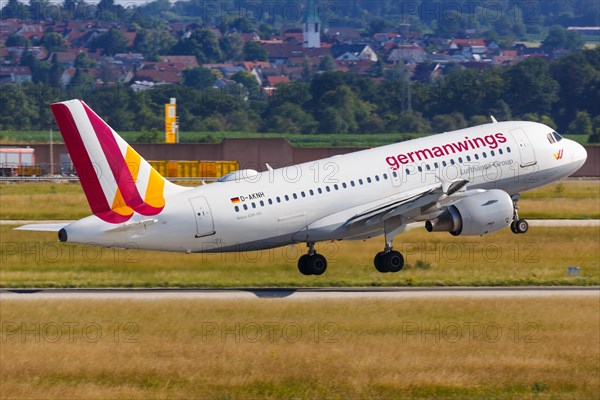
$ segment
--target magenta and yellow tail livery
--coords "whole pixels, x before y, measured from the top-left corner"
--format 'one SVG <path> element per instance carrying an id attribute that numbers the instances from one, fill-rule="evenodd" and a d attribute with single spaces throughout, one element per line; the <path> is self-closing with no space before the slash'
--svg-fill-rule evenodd
<path id="1" fill-rule="evenodd" d="M 314 249 L 317 242 L 343 240 L 362 240 L 383 235 L 382 250 L 373 259 L 378 272 L 399 272 L 404 264 L 404 256 L 392 247 L 392 240 L 411 223 L 420 222 L 430 232 L 446 232 L 456 236 L 481 236 L 509 227 L 517 235 L 528 231 L 527 221 L 519 217 L 516 205 L 520 193 L 545 185 L 570 175 L 582 166 L 588 156 L 585 149 L 577 143 L 564 138 L 544 124 L 521 121 L 497 122 L 431 136 L 278 169 L 267 166 L 264 171 L 244 170 L 228 174 L 215 183 L 191 188 L 180 187 L 165 180 L 107 124 L 81 100 L 72 100 L 51 105 L 52 109 L 94 215 L 69 223 L 27 225 L 17 229 L 58 232 L 59 241 L 102 246 L 191 253 L 209 253 L 251 251 L 302 243 L 307 245 L 309 252 L 298 259 L 298 269 L 304 275 L 321 275 L 327 268 L 327 259 Z M 334 174 L 314 172 L 328 170 L 327 166 L 335 166 Z"/>
<path id="2" fill-rule="evenodd" d="M 105 122 L 82 101 L 74 100 L 50 105 L 67 147 L 92 211 L 97 216 L 106 222 L 119 223 L 129 220 L 135 212 L 147 216 L 156 215 L 162 211 L 165 205 L 165 192 L 168 182 L 154 169 Z"/>

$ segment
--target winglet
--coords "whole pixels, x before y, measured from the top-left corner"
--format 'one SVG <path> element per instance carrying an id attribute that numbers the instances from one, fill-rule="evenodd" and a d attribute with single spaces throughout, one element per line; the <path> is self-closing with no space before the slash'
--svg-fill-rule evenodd
<path id="1" fill-rule="evenodd" d="M 492 121 L 494 124 L 498 123 L 498 122 L 494 116 L 493 115 L 489 116 L 491 117 Z"/>

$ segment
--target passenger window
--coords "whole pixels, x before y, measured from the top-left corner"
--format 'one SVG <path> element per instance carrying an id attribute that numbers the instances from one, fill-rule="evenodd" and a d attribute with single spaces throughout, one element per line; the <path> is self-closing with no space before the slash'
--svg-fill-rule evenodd
<path id="1" fill-rule="evenodd" d="M 446 161 L 443 161 L 442 163 L 443 167 L 446 167 L 447 165 Z"/>
<path id="2" fill-rule="evenodd" d="M 368 177 L 367 180 L 368 183 L 372 183 L 372 181 L 370 177 Z"/>
<path id="3" fill-rule="evenodd" d="M 463 163 L 463 161 L 462 157 L 459 157 L 458 160 L 459 163 Z"/>
<path id="4" fill-rule="evenodd" d="M 244 210 L 248 210 L 248 207 L 245 203 L 243 206 Z"/>
<path id="5" fill-rule="evenodd" d="M 322 189 L 320 188 L 318 188 L 318 193 L 321 194 L 322 194 Z"/>
<path id="6" fill-rule="evenodd" d="M 298 197 L 296 193 L 292 193 L 294 194 L 292 195 L 294 199 L 297 199 Z"/>
<path id="7" fill-rule="evenodd" d="M 422 168 L 420 165 L 418 168 L 419 173 L 420 172 L 422 172 Z"/>
<path id="8" fill-rule="evenodd" d="M 339 186 L 336 184 L 335 183 L 334 188 L 336 191 L 339 190 Z"/>
<path id="9" fill-rule="evenodd" d="M 431 168 L 429 164 L 426 165 L 426 170 L 429 171 L 431 170 Z"/>
<path id="10" fill-rule="evenodd" d="M 375 175 L 375 179 L 378 183 L 380 180 L 380 179 L 378 175 Z"/>
<path id="11" fill-rule="evenodd" d="M 309 190 L 309 194 L 312 196 L 314 196 L 314 192 L 311 188 L 311 190 Z"/>
<path id="12" fill-rule="evenodd" d="M 277 203 L 281 203 L 281 198 L 278 196 L 276 199 Z"/>
<path id="13" fill-rule="evenodd" d="M 466 156 L 466 160 L 470 162 L 471 161 L 471 157 L 470 156 Z"/>
<path id="14" fill-rule="evenodd" d="M 269 206 L 270 205 L 274 204 L 273 203 L 272 199 L 268 199 Z"/>
<path id="15" fill-rule="evenodd" d="M 360 179 L 358 181 L 360 185 L 363 185 L 363 181 L 364 180 Z"/>
<path id="16" fill-rule="evenodd" d="M 304 199 L 306 196 L 305 192 L 303 191 L 302 190 L 301 195 Z"/>
<path id="17" fill-rule="evenodd" d="M 511 153 L 511 148 L 509 147 L 507 147 L 506 151 L 509 153 Z"/>
<path id="18" fill-rule="evenodd" d="M 261 200 L 260 202 L 260 206 L 263 207 L 264 207 L 265 204 L 264 201 Z"/>
<path id="19" fill-rule="evenodd" d="M 398 176 L 397 172 L 395 171 L 394 170 L 392 174 L 394 178 L 397 178 Z"/>
<path id="20" fill-rule="evenodd" d="M 256 203 L 253 202 L 252 204 L 252 208 L 255 209 L 256 207 Z"/>
<path id="21" fill-rule="evenodd" d="M 290 199 L 288 195 L 285 195 L 285 200 L 287 201 L 291 200 Z"/>
<path id="22" fill-rule="evenodd" d="M 493 158 L 495 156 L 495 152 L 492 150 L 490 153 L 490 154 Z"/>
<path id="23" fill-rule="evenodd" d="M 435 169 L 438 169 L 439 168 L 439 164 L 440 163 L 436 162 L 434 164 Z"/>
<path id="24" fill-rule="evenodd" d="M 410 175 L 410 170 L 407 168 L 405 171 L 407 175 Z"/>
<path id="25" fill-rule="evenodd" d="M 383 175 L 383 179 L 386 180 L 388 179 L 388 175 L 384 173 Z"/>
<path id="26" fill-rule="evenodd" d="M 240 211 L 239 206 L 235 206 L 234 208 L 235 212 L 239 212 Z"/>
<path id="27" fill-rule="evenodd" d="M 331 187 L 327 186 L 325 188 L 327 192 L 330 192 L 330 188 Z"/>
<path id="28" fill-rule="evenodd" d="M 479 155 L 478 154 L 474 154 L 476 155 L 474 156 L 476 160 L 479 160 Z"/>
<path id="29" fill-rule="evenodd" d="M 350 183 L 352 187 L 355 187 L 355 183 L 356 182 L 352 181 Z"/>
<path id="30" fill-rule="evenodd" d="M 450 162 L 451 165 L 455 165 L 455 163 L 454 159 L 451 159 Z"/>
<path id="31" fill-rule="evenodd" d="M 488 153 L 484 152 L 482 154 L 484 158 L 487 158 L 487 154 Z"/>
<path id="32" fill-rule="evenodd" d="M 503 150 L 501 149 L 498 150 L 498 151 L 501 156 L 503 154 Z"/>
<path id="33" fill-rule="evenodd" d="M 347 185 L 345 182 L 343 184 L 342 182 L 342 186 L 345 190 L 347 187 Z"/>

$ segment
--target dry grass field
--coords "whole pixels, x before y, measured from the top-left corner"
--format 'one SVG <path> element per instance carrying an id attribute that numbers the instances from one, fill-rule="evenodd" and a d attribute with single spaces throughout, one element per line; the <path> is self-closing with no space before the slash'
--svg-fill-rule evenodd
<path id="1" fill-rule="evenodd" d="M 0 219 L 6 220 L 25 219 L 39 220 L 52 219 L 78 219 L 90 215 L 90 210 L 82 190 L 78 183 L 25 183 L 13 184 L 1 183 L 0 188 Z M 576 219 L 591 218 L 600 218 L 600 180 L 587 180 L 569 179 L 524 194 L 520 203 L 522 217 L 530 218 L 572 218 Z"/>
<path id="2" fill-rule="evenodd" d="M 600 303 L 597 296 L 579 297 L 493 299 L 315 300 L 260 299 L 241 301 L 188 300 L 148 301 L 19 301 L 5 300 L 1 301 L 0 394 L 1 399 L 31 399 L 50 398 L 73 399 L 182 399 L 199 398 L 222 399 L 314 399 L 318 398 L 351 399 L 596 399 L 600 390 Z"/>

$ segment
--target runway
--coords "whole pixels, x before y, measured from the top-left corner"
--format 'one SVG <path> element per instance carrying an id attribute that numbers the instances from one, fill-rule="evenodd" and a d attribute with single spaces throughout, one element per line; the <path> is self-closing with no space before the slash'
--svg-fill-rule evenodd
<path id="1" fill-rule="evenodd" d="M 533 219 L 528 221 L 531 227 L 596 227 L 600 226 L 600 219 L 577 219 L 579 220 L 571 219 Z M 0 225 L 18 225 L 18 226 L 30 224 L 39 224 L 62 223 L 66 225 L 75 221 L 72 220 L 0 220 Z M 418 223 L 412 223 L 408 225 L 408 229 L 423 228 L 424 224 L 422 222 Z"/>
<path id="2" fill-rule="evenodd" d="M 281 299 L 292 300 L 355 299 L 394 299 L 398 300 L 420 298 L 507 298 L 572 297 L 600 297 L 600 287 L 439 287 L 405 288 L 392 287 L 388 288 L 242 288 L 220 289 L 186 288 L 167 288 L 147 289 L 139 288 L 55 289 L 0 289 L 0 301 L 37 300 L 105 300 L 144 300 L 148 301 L 210 299 L 225 300 Z"/>

